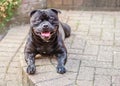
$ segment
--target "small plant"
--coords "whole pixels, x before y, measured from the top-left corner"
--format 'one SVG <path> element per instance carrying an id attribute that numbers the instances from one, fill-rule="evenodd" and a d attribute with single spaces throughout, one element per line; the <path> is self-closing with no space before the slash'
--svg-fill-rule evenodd
<path id="1" fill-rule="evenodd" d="M 15 12 L 15 11 L 19 5 L 21 0 L 0 0 L 0 29 L 4 27 L 6 23 L 10 20 Z"/>

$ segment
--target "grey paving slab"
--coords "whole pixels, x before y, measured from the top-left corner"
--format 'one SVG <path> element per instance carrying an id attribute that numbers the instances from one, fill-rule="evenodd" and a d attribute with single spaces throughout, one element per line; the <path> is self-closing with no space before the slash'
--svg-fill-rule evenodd
<path id="1" fill-rule="evenodd" d="M 84 51 L 84 54 L 89 55 L 97 55 L 98 53 L 99 46 L 95 45 L 91 45 L 87 44 Z"/>
<path id="2" fill-rule="evenodd" d="M 112 83 L 116 84 L 120 84 L 120 76 L 118 75 L 114 76 L 112 78 Z"/>
<path id="3" fill-rule="evenodd" d="M 113 53 L 112 49 L 111 51 L 112 47 L 100 46 L 100 48 L 97 60 L 100 61 L 111 61 L 112 63 L 113 57 Z M 107 50 L 107 48 L 108 48 L 108 49 Z"/>
<path id="4" fill-rule="evenodd" d="M 77 85 L 80 86 L 93 86 L 93 81 L 81 80 L 82 81 L 77 81 Z"/>
<path id="5" fill-rule="evenodd" d="M 120 68 L 120 60 L 119 55 L 120 57 L 120 52 L 114 52 L 114 67 L 116 68 Z"/>
<path id="6" fill-rule="evenodd" d="M 111 86 L 111 77 L 110 76 L 106 76 L 102 75 L 104 76 L 98 75 L 95 76 L 94 86 Z"/>
<path id="7" fill-rule="evenodd" d="M 95 73 L 99 75 L 103 75 L 114 76 L 119 76 L 120 74 L 120 70 L 115 69 L 111 68 L 96 68 L 96 72 Z"/>
<path id="8" fill-rule="evenodd" d="M 94 75 L 94 68 L 86 67 L 80 67 L 79 74 L 77 78 L 79 80 L 89 80 L 87 81 L 91 80 L 92 82 Z"/>
<path id="9" fill-rule="evenodd" d="M 103 62 L 105 61 L 101 61 L 89 60 L 83 60 L 81 64 L 81 66 L 88 67 L 96 67 L 105 68 L 109 68 L 113 67 L 112 64 L 112 62 L 106 62 L 108 61 Z"/>

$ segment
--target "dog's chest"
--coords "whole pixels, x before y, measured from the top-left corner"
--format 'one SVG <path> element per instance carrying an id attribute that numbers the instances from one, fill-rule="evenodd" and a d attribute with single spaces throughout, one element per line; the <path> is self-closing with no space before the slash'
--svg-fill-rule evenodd
<path id="1" fill-rule="evenodd" d="M 53 54 L 54 48 L 51 46 L 41 46 L 37 47 L 37 52 L 41 53 L 39 54 L 44 54 L 48 55 Z"/>

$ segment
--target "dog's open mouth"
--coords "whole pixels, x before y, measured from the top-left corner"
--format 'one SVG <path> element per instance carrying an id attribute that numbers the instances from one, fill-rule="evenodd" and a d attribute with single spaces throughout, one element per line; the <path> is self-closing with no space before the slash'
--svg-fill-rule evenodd
<path id="1" fill-rule="evenodd" d="M 44 32 L 36 32 L 36 34 L 45 38 L 50 38 L 51 36 L 54 32 L 46 31 L 42 31 Z"/>
<path id="2" fill-rule="evenodd" d="M 40 33 L 42 37 L 46 37 L 49 38 L 51 34 L 51 32 L 47 31 L 43 32 Z"/>

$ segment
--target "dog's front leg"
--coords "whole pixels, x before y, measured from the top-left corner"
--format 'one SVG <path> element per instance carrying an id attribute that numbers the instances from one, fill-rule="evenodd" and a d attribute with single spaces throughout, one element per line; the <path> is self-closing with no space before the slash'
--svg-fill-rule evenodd
<path id="1" fill-rule="evenodd" d="M 58 73 L 63 74 L 66 72 L 65 66 L 67 59 L 67 53 L 65 52 L 61 53 L 60 53 L 56 55 L 58 61 L 57 70 Z"/>
<path id="2" fill-rule="evenodd" d="M 28 65 L 27 68 L 27 73 L 30 74 L 34 74 L 36 72 L 35 61 L 35 54 L 33 53 L 25 53 L 25 59 Z"/>

